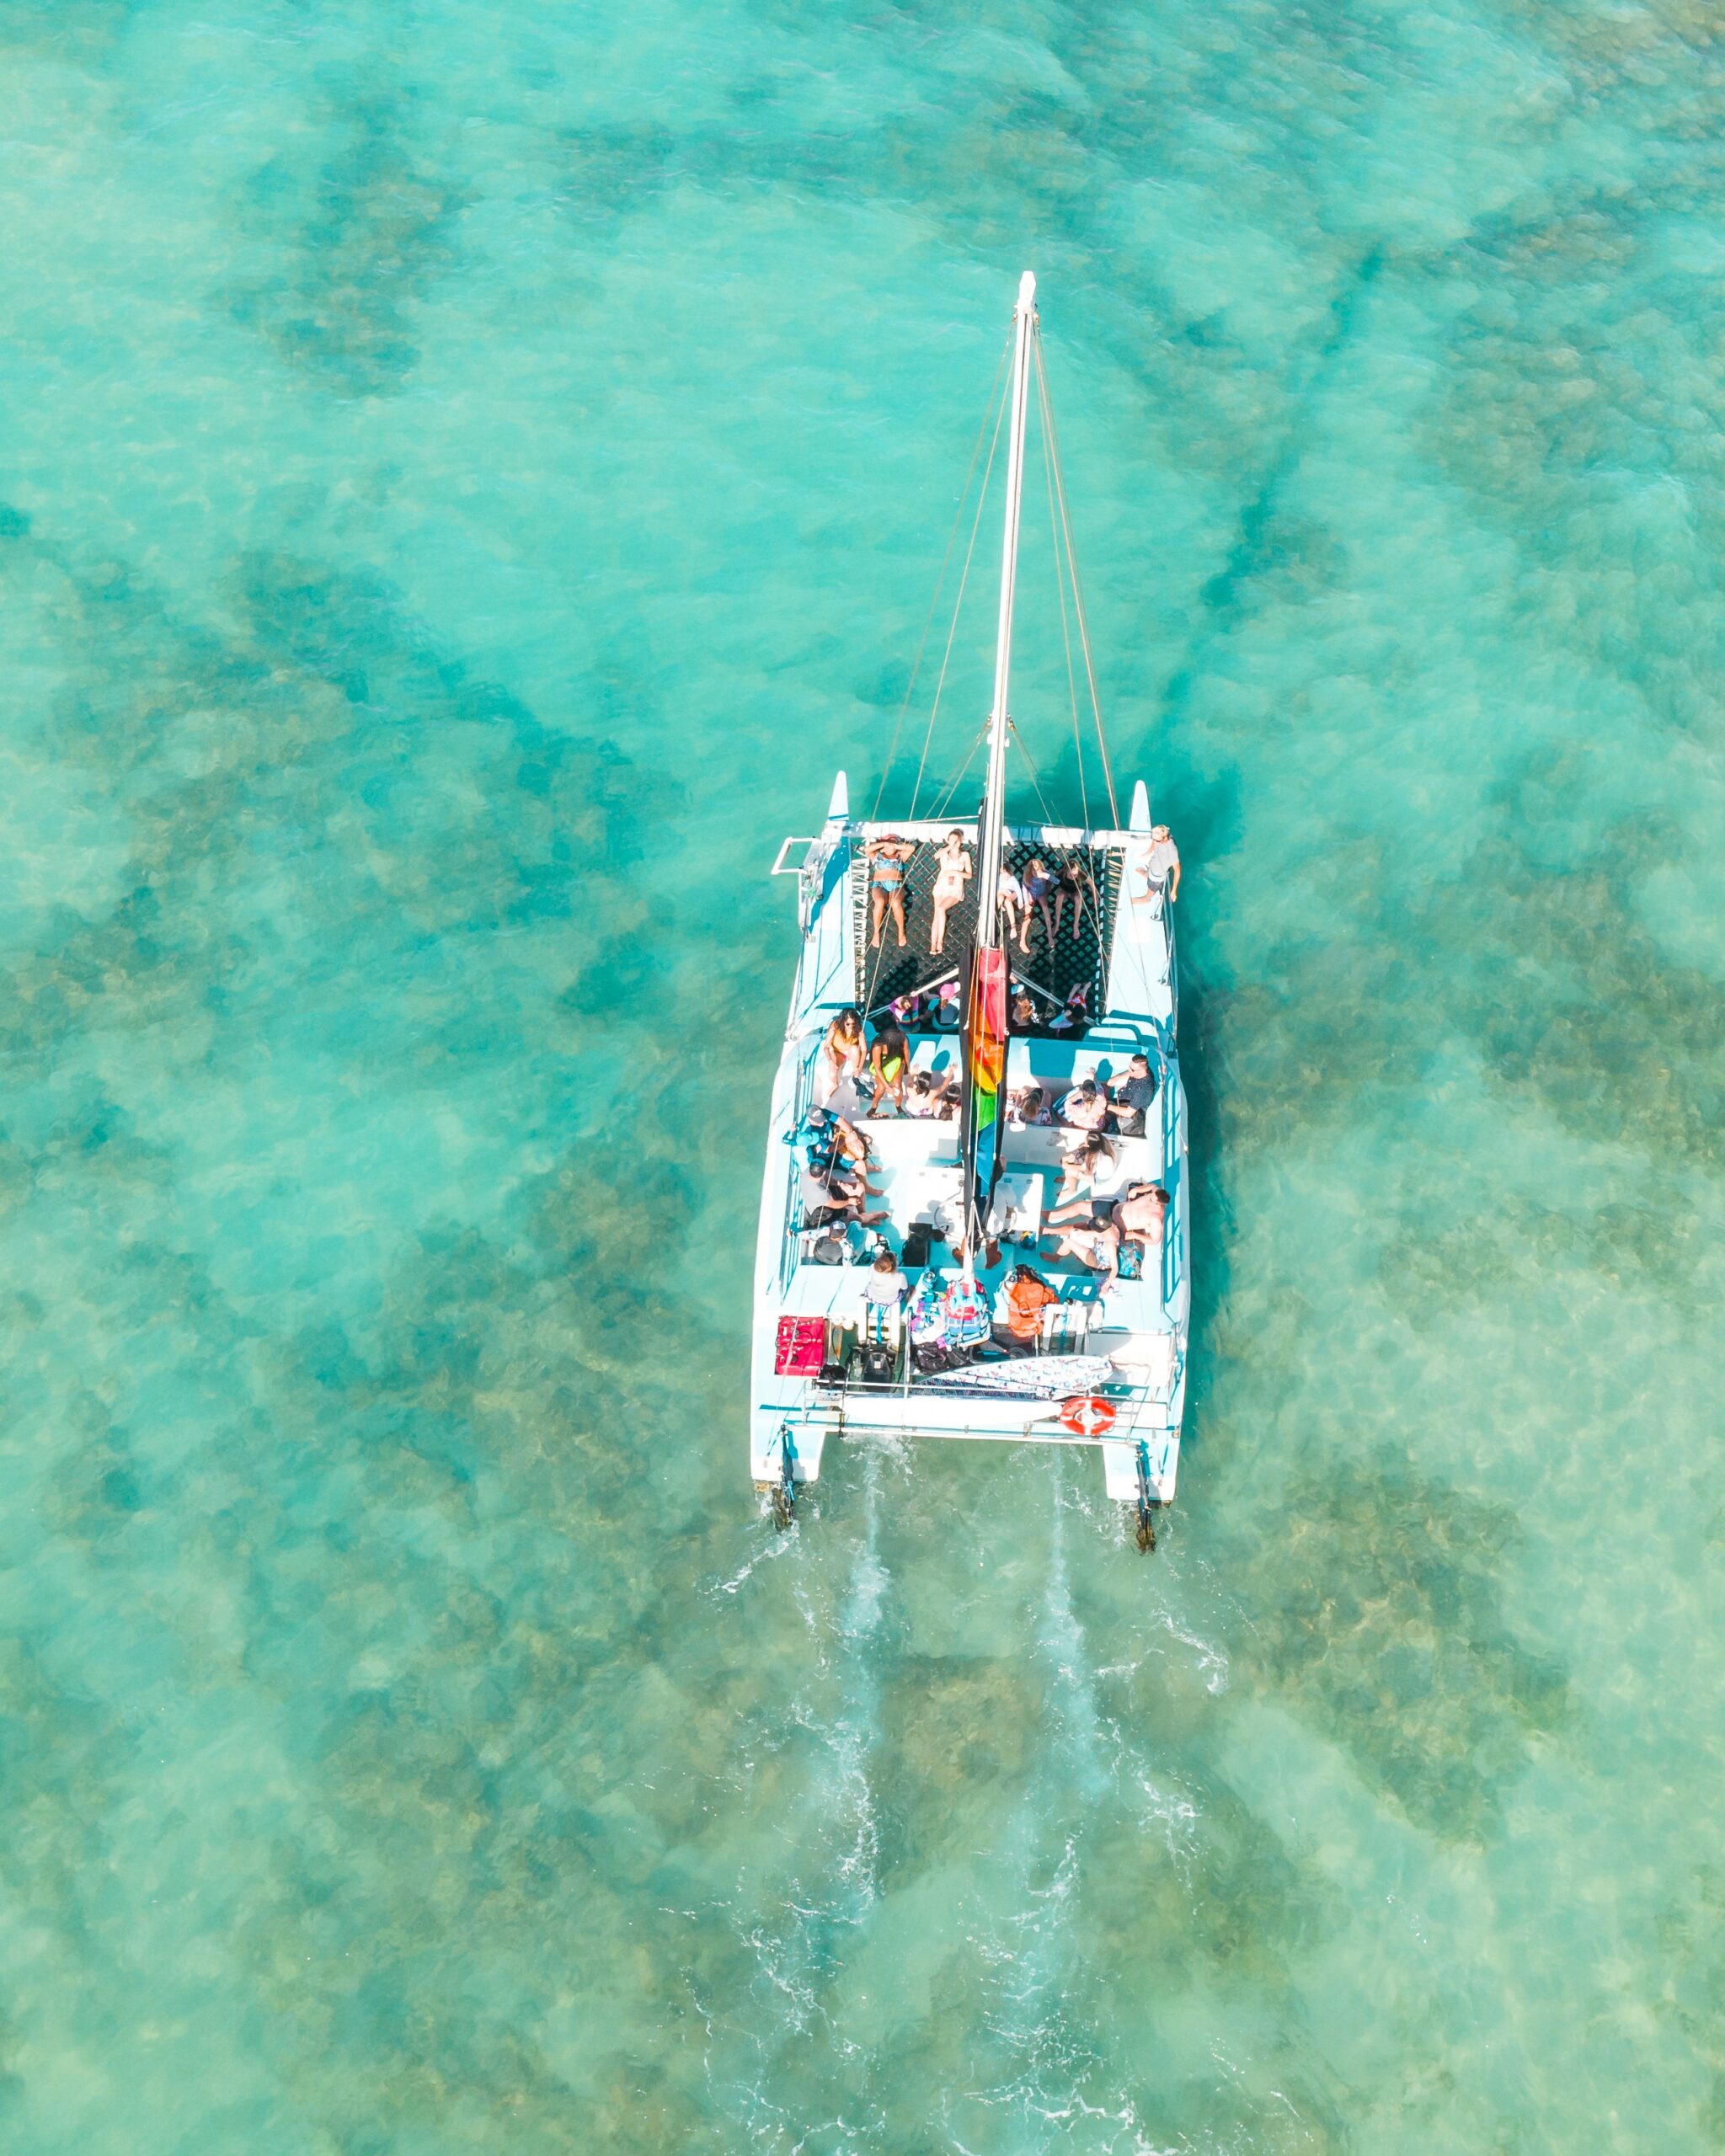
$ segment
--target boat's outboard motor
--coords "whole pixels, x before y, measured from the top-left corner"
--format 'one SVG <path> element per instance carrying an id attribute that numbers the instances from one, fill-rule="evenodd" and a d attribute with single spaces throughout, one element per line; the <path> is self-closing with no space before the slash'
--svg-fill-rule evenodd
<path id="1" fill-rule="evenodd" d="M 773 1486 L 772 1498 L 772 1516 L 776 1530 L 783 1531 L 791 1524 L 794 1517 L 796 1497 L 794 1471 L 795 1454 L 788 1422 L 785 1422 L 780 1429 L 781 1465 L 780 1479 Z"/>
<path id="2" fill-rule="evenodd" d="M 1153 1516 L 1156 1504 L 1151 1492 L 1147 1446 L 1141 1438 L 1137 1446 L 1137 1546 L 1140 1552 L 1151 1555 L 1156 1547 Z"/>

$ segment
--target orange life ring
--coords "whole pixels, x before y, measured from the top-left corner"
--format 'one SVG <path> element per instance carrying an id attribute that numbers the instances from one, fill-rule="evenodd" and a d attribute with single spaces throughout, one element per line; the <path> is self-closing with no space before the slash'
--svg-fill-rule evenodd
<path id="1" fill-rule="evenodd" d="M 1063 1402 L 1060 1417 L 1061 1423 L 1076 1435 L 1089 1438 L 1100 1436 L 1114 1427 L 1117 1412 L 1114 1402 L 1101 1396 L 1074 1396 Z"/>

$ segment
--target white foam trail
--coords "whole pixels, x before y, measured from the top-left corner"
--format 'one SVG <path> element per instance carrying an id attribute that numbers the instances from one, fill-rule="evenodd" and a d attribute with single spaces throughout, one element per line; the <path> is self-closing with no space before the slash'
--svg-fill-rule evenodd
<path id="1" fill-rule="evenodd" d="M 866 1924 L 879 1900 L 879 1830 L 869 1765 L 882 1737 L 881 1697 L 875 1652 L 891 1582 L 880 1553 L 882 1465 L 877 1449 L 862 1453 L 863 1520 L 862 1538 L 834 1616 L 818 1604 L 819 1562 L 798 1582 L 798 1595 L 812 1646 L 809 1675 L 791 1705 L 789 1720 L 817 1740 L 822 1758 L 800 1801 L 799 1812 L 814 1829 L 786 1871 L 783 1921 L 748 1935 L 756 1967 L 755 1997 L 767 2013 L 751 2038 L 759 2068 L 743 2098 L 744 2123 L 752 2137 L 782 2145 L 788 2116 L 772 2100 L 774 2084 L 792 2070 L 787 2040 L 801 2037 L 821 2013 L 821 1989 L 840 1957 L 840 1943 Z"/>

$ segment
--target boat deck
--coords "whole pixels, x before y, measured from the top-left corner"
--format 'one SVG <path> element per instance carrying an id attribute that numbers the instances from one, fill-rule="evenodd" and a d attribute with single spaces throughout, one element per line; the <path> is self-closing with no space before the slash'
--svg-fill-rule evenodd
<path id="1" fill-rule="evenodd" d="M 874 1155 L 870 1179 L 883 1194 L 869 1208 L 891 1215 L 878 1230 L 852 1230 L 859 1244 L 876 1232 L 884 1235 L 897 1255 L 910 1229 L 920 1225 L 938 1229 L 949 1244 L 959 1235 L 963 1209 L 957 1119 L 869 1117 L 848 1082 L 841 1087 L 831 1105 L 868 1137 Z M 1039 1240 L 1061 1183 L 1063 1151 L 1081 1134 L 1053 1123 L 1025 1125 L 1008 1121 L 994 1220 L 1003 1244 L 1001 1266 L 1028 1261 L 1051 1277 L 1097 1278 L 1076 1261 L 1053 1257 L 1053 1242 L 1039 1248 Z M 1013 1039 L 1010 1058 L 1009 1089 L 1037 1082 L 1056 1099 L 1087 1075 L 1106 1081 L 1123 1071 L 1127 1056 L 1117 1049 Z M 1162 1126 L 1153 1102 L 1146 1135 L 1109 1139 L 1115 1157 L 1089 1193 L 1098 1202 L 1117 1198 L 1132 1182 L 1161 1181 L 1168 1169 Z M 955 1033 L 913 1037 L 911 1067 L 943 1077 L 958 1069 L 959 1040 Z"/>

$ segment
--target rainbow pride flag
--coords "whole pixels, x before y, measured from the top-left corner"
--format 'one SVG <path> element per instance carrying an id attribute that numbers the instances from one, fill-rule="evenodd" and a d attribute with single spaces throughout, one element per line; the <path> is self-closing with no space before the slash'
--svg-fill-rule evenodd
<path id="1" fill-rule="evenodd" d="M 1007 1022 L 1007 954 L 1002 947 L 979 947 L 974 951 L 969 995 L 961 1043 L 965 1073 L 962 1139 L 968 1212 L 980 1230 L 991 1209 L 1001 1167 L 1001 1136 L 1005 1118 Z"/>

